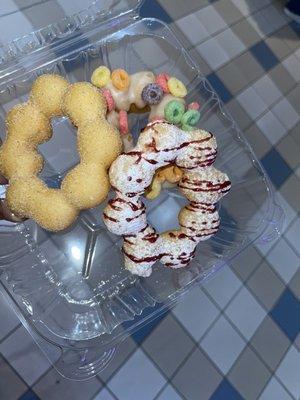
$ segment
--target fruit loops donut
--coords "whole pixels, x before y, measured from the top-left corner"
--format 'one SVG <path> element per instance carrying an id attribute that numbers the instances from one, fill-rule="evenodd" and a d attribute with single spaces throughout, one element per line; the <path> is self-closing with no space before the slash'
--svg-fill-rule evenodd
<path id="1" fill-rule="evenodd" d="M 212 166 L 217 154 L 217 146 L 216 141 L 212 134 L 203 130 L 184 131 L 173 125 L 163 122 L 154 122 L 149 124 L 141 134 L 136 147 L 129 152 L 121 155 L 111 164 L 109 175 L 111 184 L 116 193 L 115 199 L 110 200 L 103 214 L 104 221 L 108 229 L 113 233 L 124 237 L 123 251 L 125 258 L 125 267 L 134 274 L 146 277 L 151 274 L 153 265 L 157 260 L 169 268 L 180 268 L 188 265 L 194 255 L 197 244 L 201 241 L 207 239 L 217 232 L 220 222 L 219 216 L 215 204 L 229 191 L 231 184 L 226 174 L 219 171 Z M 178 186 L 181 193 L 191 202 L 181 210 L 179 214 L 180 229 L 158 234 L 147 222 L 145 207 L 140 198 L 151 182 L 156 170 L 171 163 L 175 163 L 183 172 Z"/>
<path id="2" fill-rule="evenodd" d="M 129 75 L 124 69 L 116 69 L 112 71 L 105 66 L 100 66 L 94 70 L 90 81 L 97 87 L 100 88 L 107 101 L 108 111 L 107 120 L 119 129 L 122 136 L 125 151 L 130 150 L 133 146 L 133 139 L 129 132 L 128 119 L 128 113 L 133 112 L 141 113 L 150 111 L 149 122 L 157 120 L 164 120 L 182 127 L 183 130 L 190 131 L 194 129 L 200 118 L 199 104 L 195 102 L 186 107 L 185 98 L 187 94 L 187 90 L 184 84 L 180 80 L 165 73 L 161 73 L 157 75 L 150 71 L 142 71 Z M 165 174 L 155 175 L 150 189 L 145 195 L 148 199 L 153 199 L 159 195 L 162 186 L 166 187 L 178 182 L 181 174 L 170 167 Z"/>
<path id="3" fill-rule="evenodd" d="M 12 213 L 21 218 L 31 218 L 44 228 L 51 231 L 60 231 L 70 226 L 75 220 L 80 210 L 91 208 L 101 203 L 107 195 L 110 188 L 107 171 L 111 163 L 121 151 L 122 143 L 117 129 L 106 121 L 106 103 L 102 93 L 89 83 L 81 83 L 69 84 L 62 76 L 45 74 L 36 79 L 32 87 L 28 102 L 13 107 L 9 112 L 6 119 L 7 129 L 7 137 L 0 150 L 0 172 L 9 182 L 6 194 L 6 202 Z M 37 176 L 43 168 L 43 158 L 38 152 L 38 146 L 52 137 L 51 117 L 68 116 L 72 122 L 78 129 L 78 147 L 80 162 L 75 168 L 69 171 L 63 180 L 60 189 L 51 189 Z"/>

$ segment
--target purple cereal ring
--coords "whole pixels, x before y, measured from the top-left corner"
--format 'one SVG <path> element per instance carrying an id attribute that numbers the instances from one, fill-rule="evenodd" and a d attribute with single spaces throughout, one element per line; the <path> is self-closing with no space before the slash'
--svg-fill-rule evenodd
<path id="1" fill-rule="evenodd" d="M 161 87 L 157 84 L 155 83 L 151 83 L 147 85 L 146 85 L 142 91 L 142 92 L 141 96 L 143 101 L 147 104 L 152 105 L 158 104 L 161 100 L 163 96 L 163 91 Z"/>

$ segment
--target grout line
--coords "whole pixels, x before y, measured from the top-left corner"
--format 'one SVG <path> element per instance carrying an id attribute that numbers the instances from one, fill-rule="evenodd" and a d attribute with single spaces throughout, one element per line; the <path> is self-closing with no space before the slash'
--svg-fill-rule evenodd
<path id="1" fill-rule="evenodd" d="M 20 374 L 13 366 L 14 365 L 11 365 L 7 358 L 4 356 L 2 352 L 0 352 L 0 360 L 2 356 L 2 358 L 6 363 L 13 371 L 18 377 L 26 387 L 28 392 L 29 388 L 30 390 L 30 387 L 26 382 L 22 376 Z"/>
<path id="2" fill-rule="evenodd" d="M 112 398 L 116 400 L 121 400 L 123 399 L 118 399 L 118 398 L 110 388 L 97 376 L 95 377 L 99 379 L 97 380 L 100 381 L 103 385 L 101 389 L 92 396 L 90 400 L 93 400 L 101 393 L 104 388 L 108 391 Z"/>
<path id="3" fill-rule="evenodd" d="M 30 4 L 30 5 L 19 8 L 17 10 L 7 13 L 1 15 L 1 19 L 3 17 L 6 17 L 21 12 L 21 13 L 26 10 L 36 6 L 40 4 L 43 4 L 51 1 L 53 0 L 44 0 L 40 1 L 35 2 L 37 3 Z"/>
<path id="4" fill-rule="evenodd" d="M 9 332 L 0 340 L 0 344 L 1 344 L 12 335 L 22 326 L 24 326 L 20 323 Z M 10 310 L 13 314 L 15 312 L 10 308 Z"/>
<path id="5" fill-rule="evenodd" d="M 175 392 L 178 393 L 178 394 L 181 398 L 181 400 L 188 400 L 182 393 L 178 391 L 176 387 L 174 387 L 174 386 L 170 380 L 165 383 L 165 384 L 160 390 L 154 398 L 153 400 L 159 400 L 159 396 L 161 395 L 168 385 L 170 385 Z"/>
<path id="6" fill-rule="evenodd" d="M 31 388 L 32 388 L 38 384 L 45 376 L 46 375 L 52 370 L 55 370 L 53 371 L 57 372 L 53 366 L 52 364 L 36 381 L 32 383 Z M 41 355 L 42 353 L 45 358 L 46 357 L 42 352 L 41 351 Z"/>
<path id="7" fill-rule="evenodd" d="M 271 372 L 271 376 L 275 375 L 277 369 L 274 372 L 268 365 L 252 344 L 251 341 L 257 331 L 263 322 L 264 320 L 260 323 L 256 330 L 253 334 L 248 340 L 239 330 L 227 315 L 225 311 L 236 296 L 243 288 L 245 286 L 249 290 L 248 286 L 246 286 L 246 283 L 265 260 L 265 257 L 263 259 L 245 281 L 244 285 L 239 289 L 228 303 L 224 309 L 221 309 L 212 296 L 209 293 L 208 296 L 215 304 L 221 311 L 221 313 L 224 317 L 241 337 L 246 341 L 246 346 L 239 355 L 230 369 L 225 376 L 228 376 L 230 372 L 247 347 L 248 347 L 252 350 L 267 369 Z M 288 351 L 293 344 L 290 342 L 291 344 L 282 356 L 279 362 L 277 367 L 278 367 L 286 355 Z M 265 310 L 267 314 L 264 319 L 269 315 L 269 311 L 264 307 L 254 293 L 253 296 Z M 280 379 L 278 379 L 282 385 L 287 391 L 290 395 L 290 392 Z M 285 336 L 286 336 L 284 332 L 280 329 Z M 287 337 L 289 341 L 289 338 Z"/>

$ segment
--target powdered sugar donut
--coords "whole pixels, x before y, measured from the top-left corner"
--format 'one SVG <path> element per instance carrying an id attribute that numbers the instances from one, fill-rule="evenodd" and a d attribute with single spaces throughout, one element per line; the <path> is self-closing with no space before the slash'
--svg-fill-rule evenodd
<path id="1" fill-rule="evenodd" d="M 226 174 L 219 171 L 212 166 L 217 154 L 217 146 L 216 141 L 212 134 L 203 130 L 188 132 L 165 122 L 157 122 L 149 124 L 141 134 L 136 147 L 127 153 L 119 156 L 112 164 L 109 174 L 111 184 L 116 193 L 115 198 L 108 203 L 103 215 L 105 224 L 110 231 L 124 237 L 123 247 L 125 262 L 125 267 L 133 273 L 142 276 L 149 276 L 152 271 L 152 266 L 158 260 L 167 267 L 176 268 L 186 267 L 194 256 L 197 244 L 201 241 L 207 239 L 217 232 L 220 222 L 219 216 L 215 204 L 229 191 L 231 184 Z M 140 198 L 149 184 L 157 169 L 169 164 L 171 162 L 181 168 L 183 173 L 179 185 L 179 191 L 191 202 L 179 212 L 179 221 L 180 229 L 158 234 L 148 223 L 146 218 L 145 207 Z"/>

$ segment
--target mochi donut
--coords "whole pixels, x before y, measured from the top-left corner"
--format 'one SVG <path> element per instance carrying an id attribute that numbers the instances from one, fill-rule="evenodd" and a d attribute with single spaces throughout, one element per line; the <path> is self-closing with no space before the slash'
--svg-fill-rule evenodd
<path id="1" fill-rule="evenodd" d="M 148 124 L 144 131 L 140 135 L 136 146 L 130 151 L 117 157 L 110 167 L 109 176 L 112 187 L 117 194 L 108 204 L 103 213 L 103 218 L 107 227 L 112 233 L 123 236 L 124 240 L 123 247 L 125 268 L 134 274 L 145 277 L 151 275 L 153 264 L 158 261 L 170 268 L 179 268 L 187 266 L 194 256 L 197 244 L 209 238 L 218 231 L 220 220 L 216 206 L 217 202 L 230 190 L 231 184 L 226 174 L 221 172 L 212 166 L 217 154 L 217 145 L 213 134 L 204 130 L 184 131 L 173 125 L 163 122 L 153 122 Z M 141 200 L 141 196 L 149 185 L 156 171 L 172 162 L 183 171 L 178 186 L 181 193 L 189 200 L 189 204 L 181 210 L 178 217 L 180 229 L 158 234 L 152 226 L 147 221 L 145 206 Z"/>
<path id="2" fill-rule="evenodd" d="M 122 143 L 118 130 L 106 120 L 106 102 L 101 92 L 89 83 L 82 82 L 71 84 L 65 79 L 59 75 L 45 74 L 36 79 L 33 85 L 27 102 L 14 107 L 8 112 L 6 121 L 7 129 L 6 139 L 0 149 L 0 173 L 9 181 L 7 189 L 5 202 L 11 212 L 18 218 L 32 218 L 43 228 L 50 231 L 60 231 L 70 226 L 76 219 L 81 210 L 97 206 L 105 199 L 110 188 L 107 171 L 114 159 L 121 153 Z M 43 170 L 44 159 L 38 151 L 38 146 L 52 137 L 51 117 L 68 116 L 73 124 L 78 128 L 78 139 L 77 143 L 80 161 L 64 178 L 60 189 L 49 188 L 37 175 Z"/>
<path id="3" fill-rule="evenodd" d="M 200 119 L 199 104 L 195 102 L 188 105 L 187 110 L 185 98 L 187 94 L 187 90 L 185 86 L 181 81 L 165 72 L 156 75 L 151 71 L 141 71 L 131 74 L 120 68 L 111 71 L 107 66 L 102 65 L 95 69 L 91 77 L 91 81 L 96 87 L 100 88 L 107 102 L 107 110 L 108 108 L 107 120 L 119 129 L 121 134 L 125 151 L 129 151 L 134 145 L 132 136 L 129 129 L 128 116 L 129 113 L 142 113 L 149 112 L 148 122 L 159 120 L 165 120 L 178 125 L 183 124 L 185 129 L 191 130 Z M 181 172 L 171 167 L 167 167 L 160 175 L 155 174 L 149 190 L 145 195 L 148 199 L 153 199 L 158 196 L 162 187 L 173 187 L 180 179 Z"/>

